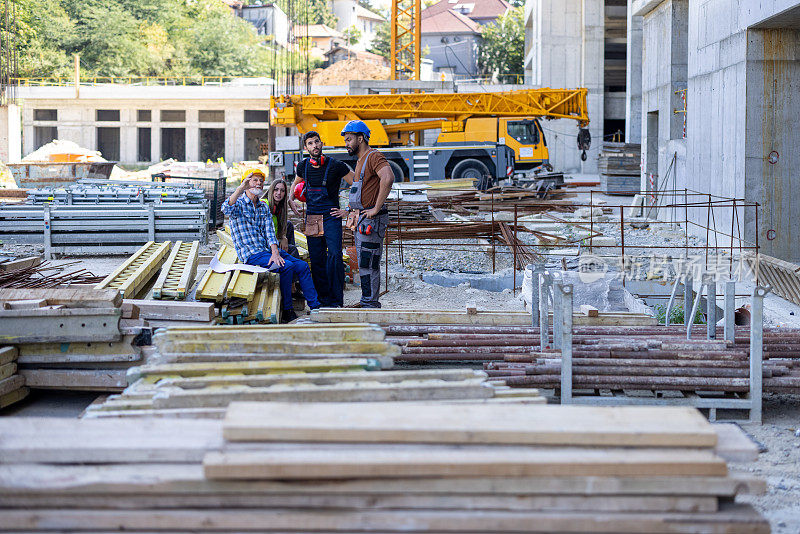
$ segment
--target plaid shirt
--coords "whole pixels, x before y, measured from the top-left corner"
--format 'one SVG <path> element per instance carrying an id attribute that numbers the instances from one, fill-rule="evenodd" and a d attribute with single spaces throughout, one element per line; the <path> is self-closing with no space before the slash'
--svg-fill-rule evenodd
<path id="1" fill-rule="evenodd" d="M 221 210 L 229 219 L 232 237 L 237 255 L 240 261 L 245 262 L 253 255 L 259 252 L 269 251 L 271 245 L 278 243 L 273 226 L 272 216 L 268 206 L 265 202 L 258 201 L 254 204 L 244 192 L 232 206 L 227 199 L 223 204 Z"/>

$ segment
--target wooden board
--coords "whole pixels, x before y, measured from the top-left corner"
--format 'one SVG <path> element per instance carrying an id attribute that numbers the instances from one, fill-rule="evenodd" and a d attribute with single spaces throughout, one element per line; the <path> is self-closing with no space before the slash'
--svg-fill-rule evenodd
<path id="1" fill-rule="evenodd" d="M 148 320 L 152 319 L 159 320 L 202 321 L 211 321 L 216 315 L 213 303 L 199 302 L 179 302 L 169 301 L 125 299 L 122 307 L 136 305 L 139 309 L 139 317 Z"/>
<path id="2" fill-rule="evenodd" d="M 225 438 L 231 441 L 344 441 L 460 443 L 521 443 L 543 445 L 620 446 L 654 446 L 715 447 L 717 436 L 709 422 L 695 409 L 680 407 L 661 408 L 639 407 L 531 406 L 496 405 L 466 406 L 440 406 L 410 403 L 375 403 L 367 410 L 354 410 L 350 403 L 234 403 L 229 408 L 224 427 Z"/>
<path id="3" fill-rule="evenodd" d="M 6 531 L 103 531 L 152 532 L 156 531 L 193 532 L 213 531 L 304 532 L 326 533 L 339 532 L 411 533 L 424 532 L 502 532 L 551 533 L 556 532 L 647 533 L 766 534 L 770 532 L 769 523 L 747 504 L 726 504 L 719 513 L 605 513 L 589 512 L 565 514 L 561 512 L 472 511 L 462 510 L 445 511 L 405 510 L 368 511 L 350 510 L 252 510 L 184 509 L 159 511 L 143 510 L 49 509 L 0 511 L 0 528 Z"/>
<path id="4" fill-rule="evenodd" d="M 0 380 L 6 379 L 10 377 L 15 373 L 17 369 L 17 365 L 14 363 L 8 363 L 6 364 L 0 365 Z"/>
<path id="5" fill-rule="evenodd" d="M 26 387 L 22 387 L 6 394 L 0 395 L 0 409 L 2 409 L 26 398 L 30 390 Z"/>
<path id="6" fill-rule="evenodd" d="M 762 494 L 766 492 L 766 482 L 753 476 L 736 473 L 723 477 L 509 477 L 407 478 L 375 480 L 279 481 L 215 481 L 212 485 L 206 481 L 201 463 L 154 463 L 66 464 L 0 463 L 0 495 L 21 493 L 57 495 L 68 494 L 117 494 L 130 495 L 132 485 L 140 495 L 210 494 L 215 495 L 264 494 L 334 495 L 339 494 L 359 495 L 402 494 L 425 495 L 530 495 L 631 496 L 655 495 L 666 496 L 711 496 L 732 497 L 738 494 Z M 126 421 L 127 426 L 138 425 L 138 421 Z"/>
<path id="7" fill-rule="evenodd" d="M 14 361 L 18 358 L 18 349 L 14 346 L 2 346 L 0 349 L 0 366 Z"/>
<path id="8" fill-rule="evenodd" d="M 7 272 L 39 266 L 43 258 L 39 256 L 32 256 L 1 263 L 0 264 L 0 272 Z"/>
<path id="9" fill-rule="evenodd" d="M 23 376 L 18 375 L 14 375 L 10 377 L 2 380 L 0 380 L 0 396 L 5 395 L 19 389 L 25 385 L 25 380 Z"/>
<path id="10" fill-rule="evenodd" d="M 32 388 L 95 391 L 120 391 L 127 386 L 126 373 L 128 369 L 102 369 L 92 370 L 70 369 L 22 369 L 18 372 L 25 378 L 26 385 Z"/>
<path id="11" fill-rule="evenodd" d="M 36 424 L 32 426 L 30 418 L 5 417 L 0 419 L 0 463 L 48 463 L 52 464 L 75 463 L 99 464 L 104 463 L 166 462 L 170 463 L 199 462 L 207 450 L 219 449 L 222 445 L 221 423 L 217 421 L 151 420 L 144 419 L 133 422 L 122 420 L 78 420 L 55 418 L 36 418 Z"/>
<path id="12" fill-rule="evenodd" d="M 371 310 L 363 309 L 323 309 L 311 311 L 311 321 L 323 323 L 352 322 L 365 322 L 379 324 L 464 324 L 487 325 L 530 325 L 531 321 L 530 314 L 523 312 L 493 311 L 478 310 L 475 314 L 470 314 L 465 311 L 433 310 L 412 310 L 390 309 Z M 605 312 L 596 317 L 588 317 L 579 313 L 574 315 L 573 324 L 577 326 L 651 326 L 657 324 L 655 318 L 638 314 L 618 312 Z"/>
<path id="13" fill-rule="evenodd" d="M 52 305 L 64 305 L 68 307 L 119 307 L 122 302 L 122 297 L 118 291 L 110 289 L 96 289 L 87 287 L 75 289 L 4 289 L 0 290 L 0 301 L 47 299 L 48 303 Z"/>
<path id="14" fill-rule="evenodd" d="M 125 335 L 119 342 L 71 343 L 47 343 L 25 344 L 19 345 L 20 354 L 18 360 L 20 364 L 51 363 L 119 362 L 129 362 L 138 361 L 142 359 L 141 349 L 132 345 L 135 335 Z"/>

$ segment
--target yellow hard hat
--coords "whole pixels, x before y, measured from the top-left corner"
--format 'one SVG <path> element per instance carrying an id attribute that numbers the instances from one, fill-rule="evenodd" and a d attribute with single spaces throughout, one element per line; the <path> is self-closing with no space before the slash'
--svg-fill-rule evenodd
<path id="1" fill-rule="evenodd" d="M 259 175 L 266 180 L 266 176 L 264 172 L 260 169 L 256 168 L 250 168 L 246 170 L 242 173 L 241 183 L 248 179 L 253 175 Z"/>

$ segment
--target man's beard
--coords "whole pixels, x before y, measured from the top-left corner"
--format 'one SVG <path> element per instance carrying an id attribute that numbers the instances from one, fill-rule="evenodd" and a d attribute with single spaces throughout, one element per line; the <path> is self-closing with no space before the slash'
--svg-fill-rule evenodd
<path id="1" fill-rule="evenodd" d="M 350 148 L 352 147 L 347 146 L 346 149 L 349 155 L 352 156 L 356 153 L 356 149 Z"/>

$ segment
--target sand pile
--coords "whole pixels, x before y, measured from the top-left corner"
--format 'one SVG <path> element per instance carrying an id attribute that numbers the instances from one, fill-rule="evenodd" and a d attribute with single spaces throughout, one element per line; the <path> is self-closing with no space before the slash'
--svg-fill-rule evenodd
<path id="1" fill-rule="evenodd" d="M 390 69 L 361 59 L 348 59 L 336 63 L 324 69 L 316 69 L 311 72 L 311 81 L 312 85 L 348 85 L 350 80 L 380 80 L 389 79 L 390 75 Z M 298 85 L 303 84 L 305 81 L 303 76 L 296 78 Z"/>
<path id="2" fill-rule="evenodd" d="M 104 162 L 108 160 L 103 158 L 100 152 L 84 148 L 73 142 L 62 140 L 54 140 L 24 157 L 21 161 L 24 162 Z"/>

